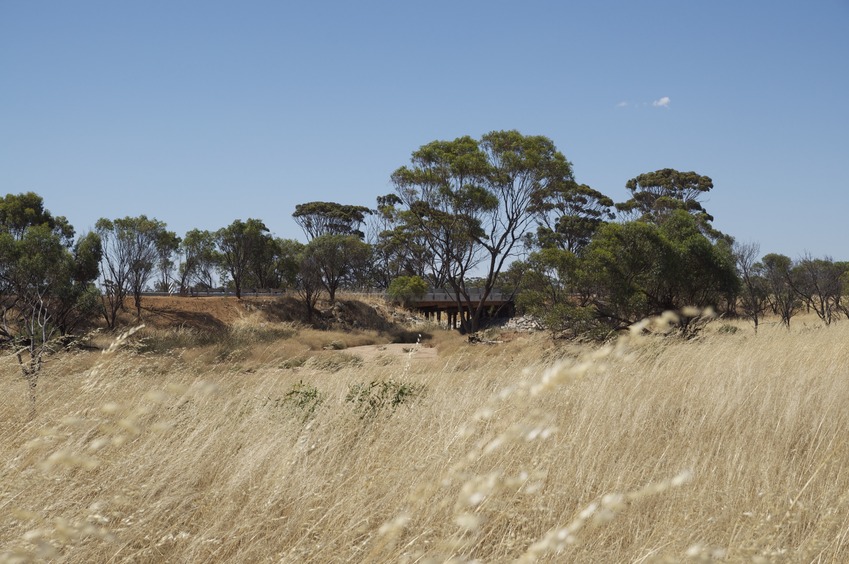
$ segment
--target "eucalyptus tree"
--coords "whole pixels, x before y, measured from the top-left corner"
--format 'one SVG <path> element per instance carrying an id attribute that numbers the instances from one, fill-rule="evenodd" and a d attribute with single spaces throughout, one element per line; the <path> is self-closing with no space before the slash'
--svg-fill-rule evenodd
<path id="1" fill-rule="evenodd" d="M 8 194 L 0 199 L 0 231 L 9 234 L 13 239 L 18 240 L 22 239 L 29 228 L 36 226 L 47 226 L 69 248 L 72 244 L 75 231 L 64 216 L 53 216 L 50 211 L 45 208 L 43 198 L 34 192 L 27 192 L 19 194 Z"/>
<path id="2" fill-rule="evenodd" d="M 517 307 L 540 320 L 556 336 L 567 334 L 575 335 L 591 333 L 599 326 L 592 302 L 593 294 L 587 291 L 583 283 L 586 278 L 582 270 L 582 259 L 572 252 L 555 246 L 549 246 L 535 251 L 525 260 L 512 263 L 508 272 L 515 281 L 518 288 L 515 299 Z"/>
<path id="3" fill-rule="evenodd" d="M 353 235 L 363 240 L 364 236 L 361 228 L 367 217 L 372 211 L 368 207 L 355 205 L 346 205 L 333 202 L 315 201 L 296 205 L 295 211 L 292 216 L 310 240 L 325 235 Z"/>
<path id="4" fill-rule="evenodd" d="M 785 327 L 789 328 L 791 319 L 798 311 L 801 301 L 796 288 L 797 284 L 794 280 L 793 265 L 792 260 L 784 255 L 772 253 L 766 255 L 761 259 L 762 271 L 768 294 L 769 301 L 774 313 L 778 315 Z"/>
<path id="5" fill-rule="evenodd" d="M 207 230 L 193 229 L 186 233 L 179 245 L 179 253 L 182 258 L 178 268 L 179 278 L 179 290 L 181 294 L 187 294 L 193 285 L 202 285 L 208 288 L 213 286 L 215 270 L 220 260 L 216 247 L 215 234 Z"/>
<path id="6" fill-rule="evenodd" d="M 740 303 L 743 314 L 753 322 L 755 332 L 757 332 L 760 320 L 763 316 L 769 304 L 767 284 L 763 274 L 764 266 L 757 261 L 760 248 L 757 243 L 735 243 L 733 249 L 737 271 L 741 286 Z"/>
<path id="7" fill-rule="evenodd" d="M 704 208 L 701 203 L 702 197 L 714 187 L 712 179 L 694 172 L 681 172 L 668 168 L 642 174 L 627 181 L 626 188 L 631 194 L 631 198 L 625 202 L 616 204 L 616 208 L 624 217 L 661 224 L 676 210 L 684 210 L 695 218 L 702 233 L 714 240 L 723 237 L 722 233 L 712 227 L 711 223 L 714 218 Z"/>
<path id="8" fill-rule="evenodd" d="M 335 302 L 336 292 L 344 284 L 351 284 L 362 278 L 369 263 L 371 251 L 369 246 L 354 235 L 323 235 L 315 238 L 307 244 L 304 253 L 307 258 L 307 264 L 318 271 L 320 283 L 328 293 L 330 303 Z"/>
<path id="9" fill-rule="evenodd" d="M 584 258 L 589 279 L 588 284 L 594 289 L 592 301 L 598 318 L 614 328 L 625 327 L 655 312 L 662 312 L 669 307 L 663 288 L 666 277 L 670 274 L 671 248 L 653 223 L 632 221 L 624 223 L 608 223 L 601 228 L 587 248 Z"/>
<path id="10" fill-rule="evenodd" d="M 247 279 L 254 288 L 268 289 L 280 288 L 281 284 L 280 276 L 278 270 L 278 260 L 281 251 L 278 240 L 269 235 L 260 237 L 256 240 L 248 258 L 247 269 Z"/>
<path id="11" fill-rule="evenodd" d="M 407 277 L 416 276 L 424 279 L 427 268 L 429 252 L 426 245 L 416 231 L 411 231 L 403 221 L 400 214 L 402 201 L 396 194 L 391 193 L 377 198 L 377 206 L 368 221 L 366 241 L 372 246 L 371 276 L 371 284 L 382 289 L 388 289 L 393 280 L 399 277 Z"/>
<path id="12" fill-rule="evenodd" d="M 129 294 L 133 296 L 137 319 L 141 319 L 141 296 L 163 256 L 173 251 L 176 235 L 167 231 L 165 222 L 142 215 L 137 217 L 128 217 L 112 220 L 102 218 L 96 223 L 95 231 L 101 237 L 103 248 L 101 267 L 104 291 L 104 302 L 103 311 L 107 324 L 111 328 L 115 328 L 118 312 L 125 306 L 124 301 Z"/>
<path id="13" fill-rule="evenodd" d="M 288 239 L 278 238 L 276 241 L 277 255 L 275 259 L 275 274 L 279 287 L 285 289 L 292 289 L 296 288 L 301 256 L 303 254 L 304 244 L 294 239 Z"/>
<path id="14" fill-rule="evenodd" d="M 841 295 L 843 291 L 843 277 L 846 272 L 845 265 L 835 261 L 829 257 L 821 259 L 813 258 L 810 254 L 806 254 L 794 265 L 790 279 L 798 295 L 808 307 L 813 310 L 826 326 L 830 325 L 837 317 L 841 310 Z"/>
<path id="15" fill-rule="evenodd" d="M 297 269 L 295 272 L 295 290 L 305 307 L 307 321 L 312 323 L 316 305 L 321 294 L 322 286 L 322 282 L 321 271 L 317 260 L 314 254 L 306 252 L 305 245 L 295 241 L 290 247 L 297 252 Z"/>
<path id="16" fill-rule="evenodd" d="M 386 295 L 392 300 L 405 306 L 409 306 L 412 301 L 419 299 L 427 293 L 428 287 L 427 283 L 423 278 L 416 276 L 400 276 L 393 279 L 386 291 Z"/>
<path id="17" fill-rule="evenodd" d="M 420 238 L 428 250 L 427 277 L 429 283 L 435 287 L 450 286 L 454 291 L 459 305 L 463 305 L 461 291 L 467 275 L 481 260 L 480 243 L 485 233 L 482 226 L 484 213 L 497 207 L 496 197 L 484 188 L 488 171 L 488 163 L 476 140 L 468 136 L 449 141 L 434 141 L 412 153 L 412 166 L 399 168 L 391 176 L 404 209 L 398 213 L 401 225 L 398 233 Z"/>
<path id="18" fill-rule="evenodd" d="M 175 232 L 164 230 L 160 231 L 155 244 L 156 252 L 156 270 L 159 274 L 159 280 L 156 284 L 158 291 L 166 292 L 170 292 L 174 290 L 175 282 L 175 267 L 174 258 L 180 247 L 181 239 Z"/>
<path id="19" fill-rule="evenodd" d="M 258 255 L 263 253 L 273 239 L 264 223 L 260 220 L 251 218 L 246 221 L 236 220 L 230 225 L 217 231 L 215 237 L 220 256 L 220 267 L 222 274 L 229 277 L 233 284 L 237 298 L 241 299 L 242 292 L 245 282 L 251 278 L 251 265 Z"/>
<path id="20" fill-rule="evenodd" d="M 101 249 L 99 237 L 93 233 L 86 234 L 74 243 L 72 227 L 62 217 L 54 217 L 44 208 L 42 198 L 32 193 L 0 197 L 0 344 L 11 349 L 18 361 L 23 376 L 29 384 L 30 400 L 35 401 L 35 388 L 45 355 L 55 351 L 76 328 L 94 315 L 99 305 L 99 295 L 93 283 L 97 276 Z"/>
<path id="21" fill-rule="evenodd" d="M 688 306 L 718 308 L 729 303 L 737 295 L 739 284 L 736 274 L 733 256 L 725 241 L 712 242 L 700 232 L 698 220 L 682 210 L 675 210 L 661 226 L 645 221 L 606 224 L 599 231 L 585 251 L 583 268 L 599 318 L 607 320 L 615 327 L 626 326 L 648 316 L 659 314 L 667 310 L 681 310 Z"/>
<path id="22" fill-rule="evenodd" d="M 467 313 L 463 320 L 464 329 L 474 331 L 478 329 L 486 301 L 491 293 L 505 264 L 512 257 L 534 221 L 533 207 L 546 198 L 542 194 L 553 185 L 573 181 L 571 165 L 548 138 L 541 136 L 525 136 L 516 131 L 494 131 L 484 135 L 479 141 L 467 136 L 450 141 L 434 141 L 413 152 L 410 165 L 397 169 L 391 177 L 404 210 L 399 213 L 406 233 L 415 233 L 424 243 L 428 251 L 428 277 L 430 283 L 451 291 L 459 308 Z M 482 274 L 481 294 L 476 303 L 472 301 L 465 282 L 476 269 Z"/>
<path id="23" fill-rule="evenodd" d="M 577 255 L 585 248 L 601 225 L 614 219 L 613 207 L 614 203 L 612 199 L 586 185 L 571 181 L 552 183 L 536 195 L 532 209 L 539 224 L 536 235 L 538 245 L 543 248 L 556 247 Z"/>

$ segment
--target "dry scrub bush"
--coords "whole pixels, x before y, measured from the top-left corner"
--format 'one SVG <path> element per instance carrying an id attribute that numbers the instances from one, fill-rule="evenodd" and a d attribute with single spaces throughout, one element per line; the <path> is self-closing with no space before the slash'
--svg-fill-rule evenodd
<path id="1" fill-rule="evenodd" d="M 299 336 L 299 341 L 304 345 L 309 347 L 309 350 L 318 351 L 324 350 L 329 348 L 339 350 L 352 347 L 370 345 L 383 341 L 376 331 L 347 332 L 337 331 L 322 331 L 311 329 L 305 329 Z"/>
<path id="2" fill-rule="evenodd" d="M 528 339 L 495 347 L 463 346 L 450 356 L 388 365 L 344 366 L 332 375 L 303 365 L 297 372 L 279 368 L 279 360 L 235 376 L 226 364 L 196 363 L 113 350 L 92 369 L 76 370 L 79 360 L 71 356 L 49 367 L 42 380 L 35 419 L 29 421 L 26 401 L 4 403 L 0 409 L 0 561 L 51 560 L 73 562 L 171 561 L 388 562 L 552 561 L 583 562 L 849 562 L 849 448 L 844 440 L 849 423 L 849 323 L 818 331 L 789 331 L 764 326 L 757 336 L 743 324 L 737 333 L 711 331 L 694 341 L 629 335 L 613 345 L 552 363 L 548 347 Z M 343 400 L 353 384 L 397 379 L 407 382 L 426 387 L 428 395 L 387 417 L 364 420 Z M 325 398 L 310 418 L 269 398 L 282 398 L 297 387 Z M 12 359 L 4 359 L 0 389 L 7 398 L 27 397 Z"/>
<path id="3" fill-rule="evenodd" d="M 296 324 L 258 322 L 252 319 L 236 322 L 225 330 L 202 330 L 182 326 L 166 329 L 146 329 L 134 337 L 133 348 L 139 354 L 156 355 L 182 354 L 191 349 L 194 356 L 207 354 L 217 362 L 231 362 L 239 360 L 243 361 L 260 356 L 273 344 L 275 349 L 279 349 L 279 343 L 297 336 L 300 329 Z M 195 349 L 203 349 L 202 353 Z"/>
<path id="4" fill-rule="evenodd" d="M 313 356 L 303 366 L 322 372 L 337 372 L 346 367 L 359 367 L 363 365 L 363 360 L 358 356 L 346 353 L 338 352 L 329 352 L 324 354 Z"/>

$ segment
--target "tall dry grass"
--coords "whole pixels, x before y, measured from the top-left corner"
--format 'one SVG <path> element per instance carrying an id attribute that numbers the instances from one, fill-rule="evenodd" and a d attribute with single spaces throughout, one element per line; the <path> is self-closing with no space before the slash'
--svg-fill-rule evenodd
<path id="1" fill-rule="evenodd" d="M 30 417 L 26 385 L 7 358 L 0 376 L 0 532 L 0 561 L 121 562 L 682 562 L 847 562 L 849 551 L 849 322 L 823 329 L 763 327 L 757 336 L 742 323 L 738 332 L 710 330 L 696 341 L 628 336 L 612 347 L 566 352 L 539 338 L 492 346 L 453 345 L 453 352 L 428 361 L 405 355 L 392 362 L 349 364 L 330 372 L 317 367 L 284 368 L 273 344 L 261 343 L 261 355 L 222 362 L 182 352 L 141 355 L 121 346 L 95 360 L 83 354 L 56 359 L 42 375 L 34 419 Z M 375 381 L 406 382 L 426 390 L 401 405 L 365 416 L 345 400 L 352 386 Z M 293 390 L 312 390 L 322 399 L 310 413 L 289 400 Z"/>

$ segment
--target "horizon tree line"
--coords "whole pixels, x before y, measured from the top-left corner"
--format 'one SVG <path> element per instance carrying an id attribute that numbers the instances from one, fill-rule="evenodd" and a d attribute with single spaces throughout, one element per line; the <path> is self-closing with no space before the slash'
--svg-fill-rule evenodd
<path id="1" fill-rule="evenodd" d="M 539 316 L 553 332 L 568 335 L 597 335 L 625 327 L 644 317 L 689 306 L 708 307 L 750 319 L 756 330 L 767 311 L 779 317 L 785 325 L 803 308 L 816 313 L 826 326 L 848 313 L 849 263 L 806 255 L 796 260 L 773 252 L 760 257 L 757 244 L 741 244 L 715 229 L 701 198 L 714 187 L 710 177 L 667 168 L 643 174 L 625 182 L 631 198 L 619 203 L 574 179 L 571 162 L 544 136 L 525 136 L 516 131 L 493 131 L 476 140 L 468 136 L 431 142 L 412 152 L 410 162 L 391 173 L 394 192 L 377 198 L 375 208 L 331 202 L 298 203 L 291 216 L 306 234 L 307 242 L 274 237 L 260 218 L 237 219 L 216 231 L 193 229 L 180 238 L 160 220 L 143 216 L 99 220 L 93 231 L 77 238 L 66 218 L 52 215 L 36 193 L 9 194 L 0 200 L 0 342 L 16 350 L 24 373 L 35 373 L 56 338 L 70 335 L 97 314 L 113 329 L 130 296 L 137 318 L 142 316 L 142 293 L 148 289 L 184 294 L 221 283 L 241 297 L 246 288 L 291 290 L 299 297 L 310 320 L 323 292 L 332 304 L 339 289 L 403 287 L 445 289 L 455 298 L 464 331 L 479 330 L 486 300 L 497 285 L 512 292 L 519 310 Z"/>

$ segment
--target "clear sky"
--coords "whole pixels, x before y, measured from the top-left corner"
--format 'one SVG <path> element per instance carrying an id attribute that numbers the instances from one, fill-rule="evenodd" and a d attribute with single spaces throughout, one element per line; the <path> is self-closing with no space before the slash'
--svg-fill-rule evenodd
<path id="1" fill-rule="evenodd" d="M 0 193 L 38 192 L 55 215 L 65 215 L 79 232 L 91 229 L 98 218 L 145 214 L 164 221 L 180 236 L 194 227 L 215 230 L 237 219 L 261 218 L 276 236 L 305 240 L 291 216 L 297 203 L 319 200 L 374 206 L 376 197 L 391 192 L 390 173 L 408 162 L 411 152 L 427 142 L 507 128 L 550 137 L 573 164 L 577 180 L 623 202 L 627 179 L 666 167 L 711 176 L 715 187 L 704 204 L 721 230 L 745 242 L 759 242 L 762 251 L 849 259 L 849 0 L 499 1 L 180 1 L 0 0 Z"/>

